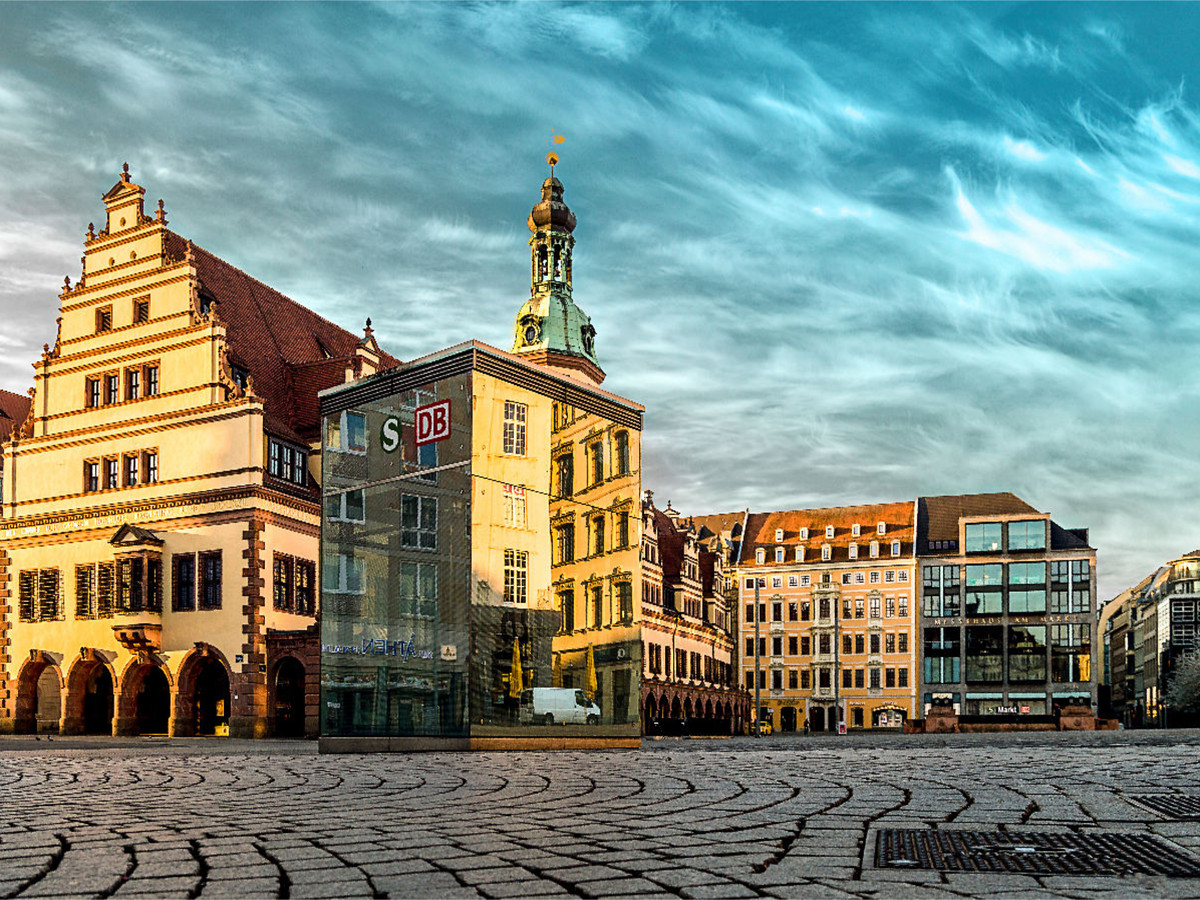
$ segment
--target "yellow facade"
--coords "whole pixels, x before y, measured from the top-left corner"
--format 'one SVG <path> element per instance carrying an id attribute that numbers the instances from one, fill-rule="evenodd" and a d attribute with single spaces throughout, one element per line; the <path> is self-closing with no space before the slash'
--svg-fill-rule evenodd
<path id="1" fill-rule="evenodd" d="M 306 697 L 316 696 L 311 661 L 271 653 L 272 634 L 293 642 L 315 623 L 319 514 L 315 479 L 319 474 L 319 440 L 304 437 L 298 418 L 281 410 L 294 399 L 278 390 L 280 368 L 302 360 L 268 362 L 244 349 L 257 340 L 246 310 L 258 308 L 258 331 L 315 316 L 170 232 L 162 206 L 154 217 L 143 214 L 143 191 L 126 173 L 105 197 L 105 228 L 87 231 L 82 278 L 62 291 L 58 338 L 36 363 L 31 416 L 3 448 L 3 516 L 0 520 L 0 589 L 4 627 L 0 674 L 8 688 L 0 704 L 0 728 L 27 731 L 37 727 L 70 731 L 268 734 L 280 714 L 282 730 L 304 729 Z M 379 361 L 370 340 L 357 360 L 347 355 L 350 372 Z M 344 380 L 341 361 L 331 359 L 322 378 Z M 358 340 L 343 331 L 340 350 Z M 286 445 L 288 469 L 277 456 Z"/>

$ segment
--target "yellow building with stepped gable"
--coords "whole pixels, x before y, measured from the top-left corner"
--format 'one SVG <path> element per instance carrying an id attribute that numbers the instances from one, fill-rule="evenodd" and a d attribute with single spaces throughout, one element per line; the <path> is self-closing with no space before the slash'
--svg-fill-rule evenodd
<path id="1" fill-rule="evenodd" d="M 57 337 L 35 364 L 31 412 L 3 448 L 3 485 L 0 530 L 0 730 L 139 734 L 312 734 L 316 732 L 320 426 L 316 392 L 398 363 L 378 348 L 368 325 L 362 337 L 345 331 L 169 230 L 162 200 L 153 216 L 144 212 L 144 188 L 132 182 L 128 167 L 104 198 L 105 218 L 101 229 L 88 225 L 80 280 L 63 285 Z"/>

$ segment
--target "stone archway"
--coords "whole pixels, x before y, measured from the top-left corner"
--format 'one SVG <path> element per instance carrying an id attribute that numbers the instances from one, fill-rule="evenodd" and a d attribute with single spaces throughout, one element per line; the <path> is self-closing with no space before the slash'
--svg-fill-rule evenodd
<path id="1" fill-rule="evenodd" d="M 154 662 L 134 660 L 126 668 L 121 680 L 116 731 L 118 735 L 169 734 L 171 725 L 171 679 L 163 667 Z"/>
<path id="2" fill-rule="evenodd" d="M 809 708 L 809 722 L 811 731 L 816 732 L 822 732 L 826 730 L 826 711 L 824 707 L 820 706 L 814 706 Z"/>
<path id="3" fill-rule="evenodd" d="M 95 656 L 79 658 L 71 667 L 67 681 L 67 695 L 64 708 L 63 731 L 67 734 L 113 735 L 113 723 L 115 708 L 114 678 L 110 666 Z"/>
<path id="4" fill-rule="evenodd" d="M 23 665 L 17 678 L 17 694 L 14 712 L 14 732 L 19 733 L 35 733 L 40 730 L 57 731 L 61 717 L 61 699 L 64 685 L 61 671 L 55 659 L 43 650 L 31 651 L 30 658 Z M 52 729 L 42 723 L 48 723 L 54 712 L 55 697 L 57 700 L 57 715 Z"/>
<path id="5" fill-rule="evenodd" d="M 275 737 L 303 737 L 305 732 L 306 673 L 303 664 L 293 656 L 286 656 L 277 663 L 271 683 L 270 701 L 271 705 L 272 732 Z"/>
<path id="6" fill-rule="evenodd" d="M 177 736 L 203 736 L 226 735 L 231 703 L 230 670 L 222 654 L 209 644 L 202 644 L 190 653 L 180 667 L 176 697 L 173 734 Z"/>

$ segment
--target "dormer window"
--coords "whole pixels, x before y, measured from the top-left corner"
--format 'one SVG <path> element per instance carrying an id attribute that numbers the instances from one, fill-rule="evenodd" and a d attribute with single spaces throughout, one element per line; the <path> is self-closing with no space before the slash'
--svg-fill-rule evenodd
<path id="1" fill-rule="evenodd" d="M 805 555 L 805 549 L 802 545 L 795 548 L 795 562 L 803 562 Z"/>
<path id="2" fill-rule="evenodd" d="M 870 541 L 869 552 L 871 558 L 879 558 L 880 546 L 878 541 Z"/>
<path id="3" fill-rule="evenodd" d="M 806 526 L 799 529 L 799 538 L 802 540 L 807 540 L 809 537 L 809 530 Z"/>
<path id="4" fill-rule="evenodd" d="M 899 557 L 901 554 L 901 541 L 893 541 L 891 544 L 891 555 L 894 557 Z"/>
<path id="5" fill-rule="evenodd" d="M 210 314 L 212 305 L 214 300 L 209 294 L 200 294 L 199 301 L 200 314 L 206 316 Z"/>
<path id="6" fill-rule="evenodd" d="M 765 549 L 759 547 L 756 551 L 756 564 L 765 564 Z"/>
<path id="7" fill-rule="evenodd" d="M 886 522 L 880 521 L 877 525 L 877 535 L 886 535 Z"/>
<path id="8" fill-rule="evenodd" d="M 832 525 L 827 525 L 825 529 L 825 537 L 828 539 L 832 539 L 835 535 L 835 527 Z"/>
<path id="9" fill-rule="evenodd" d="M 780 528 L 775 529 L 775 540 L 777 543 L 783 541 L 784 531 Z"/>
<path id="10" fill-rule="evenodd" d="M 775 551 L 775 561 L 778 563 L 783 563 L 785 560 L 785 547 L 777 547 Z"/>
<path id="11" fill-rule="evenodd" d="M 858 547 L 857 543 L 850 543 L 848 550 L 848 555 L 849 559 L 858 559 Z"/>
<path id="12" fill-rule="evenodd" d="M 831 546 L 827 544 L 823 544 L 821 548 L 821 558 L 823 561 L 827 561 L 831 560 L 832 552 Z"/>
<path id="13" fill-rule="evenodd" d="M 859 537 L 861 534 L 861 527 L 859 523 L 854 523 L 851 529 L 851 533 L 853 537 Z"/>
<path id="14" fill-rule="evenodd" d="M 231 366 L 231 377 L 236 386 L 240 389 L 244 391 L 248 389 L 249 379 L 250 375 L 249 370 L 242 366 L 236 364 Z"/>

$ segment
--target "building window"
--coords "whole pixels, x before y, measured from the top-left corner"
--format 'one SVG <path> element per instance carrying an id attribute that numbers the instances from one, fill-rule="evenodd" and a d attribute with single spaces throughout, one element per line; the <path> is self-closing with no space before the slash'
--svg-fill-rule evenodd
<path id="1" fill-rule="evenodd" d="M 273 596 L 274 606 L 276 610 L 291 612 L 294 608 L 295 602 L 295 588 L 294 573 L 295 561 L 293 557 L 275 553 L 273 564 Z"/>
<path id="2" fill-rule="evenodd" d="M 142 376 L 141 369 L 134 369 L 126 370 L 126 385 L 125 398 L 128 400 L 135 400 L 141 398 Z"/>
<path id="3" fill-rule="evenodd" d="M 825 537 L 828 539 L 832 539 L 835 535 L 835 528 L 832 524 L 825 527 Z"/>
<path id="4" fill-rule="evenodd" d="M 800 585 L 805 587 L 810 586 L 811 582 L 811 576 L 807 574 L 802 574 L 800 577 Z"/>
<path id="5" fill-rule="evenodd" d="M 298 447 L 285 443 L 275 438 L 269 438 L 268 445 L 268 474 L 273 477 L 299 485 L 307 485 L 307 456 L 306 451 Z"/>
<path id="6" fill-rule="evenodd" d="M 1004 679 L 1003 663 L 1004 643 L 1004 626 L 967 626 L 966 631 L 966 678 L 967 682 L 988 683 L 1002 683 Z"/>
<path id="7" fill-rule="evenodd" d="M 200 584 L 199 597 L 199 605 L 201 609 L 220 609 L 222 604 L 222 563 L 221 550 L 199 553 Z"/>
<path id="8" fill-rule="evenodd" d="M 589 527 L 589 549 L 590 555 L 597 555 L 605 552 L 605 515 L 602 513 L 588 519 Z"/>
<path id="9" fill-rule="evenodd" d="M 1052 680 L 1059 683 L 1074 682 L 1087 682 L 1091 680 L 1090 625 L 1086 623 L 1074 624 L 1050 625 L 1050 631 Z"/>
<path id="10" fill-rule="evenodd" d="M 114 374 L 105 376 L 105 400 L 106 404 L 114 404 L 119 402 L 120 392 L 120 379 L 119 375 Z"/>
<path id="11" fill-rule="evenodd" d="M 400 567 L 399 611 L 402 616 L 430 619 L 437 618 L 438 583 L 438 572 L 436 564 L 401 562 Z"/>
<path id="12" fill-rule="evenodd" d="M 115 570 L 114 562 L 106 562 L 97 565 L 96 615 L 100 618 L 107 618 L 113 615 L 116 585 Z"/>
<path id="13" fill-rule="evenodd" d="M 158 366 L 146 366 L 145 373 L 146 387 L 145 392 L 146 396 L 157 396 L 159 393 L 159 370 Z"/>
<path id="14" fill-rule="evenodd" d="M 621 547 L 627 547 L 631 546 L 630 539 L 630 523 L 631 517 L 629 512 L 625 511 L 620 511 L 615 514 L 616 518 L 616 546 Z"/>
<path id="15" fill-rule="evenodd" d="M 120 485 L 120 460 L 114 457 L 104 459 L 104 474 L 105 480 L 104 485 L 106 489 L 117 489 Z"/>
<path id="16" fill-rule="evenodd" d="M 884 535 L 886 532 L 886 523 L 882 521 L 877 524 L 877 535 Z"/>
<path id="17" fill-rule="evenodd" d="M 526 527 L 526 514 L 527 508 L 525 487 L 505 483 L 502 488 L 504 507 L 504 521 L 506 525 L 521 528 Z"/>
<path id="18" fill-rule="evenodd" d="M 138 454 L 131 454 L 124 458 L 124 467 L 125 471 L 124 480 L 127 487 L 137 486 L 139 482 L 139 470 L 140 460 Z"/>
<path id="19" fill-rule="evenodd" d="M 96 613 L 95 600 L 95 568 L 91 565 L 77 565 L 75 572 L 76 600 L 76 610 L 75 614 L 77 619 L 89 619 L 94 618 Z"/>
<path id="20" fill-rule="evenodd" d="M 106 306 L 96 310 L 95 317 L 96 325 L 95 329 L 96 333 L 102 333 L 112 330 L 112 306 Z"/>
<path id="21" fill-rule="evenodd" d="M 1001 535 L 1002 525 L 998 522 L 991 523 L 969 523 L 964 525 L 964 549 L 966 553 L 999 552 L 1001 548 Z"/>
<path id="22" fill-rule="evenodd" d="M 316 580 L 315 563 L 307 560 L 297 560 L 295 574 L 295 614 L 310 616 L 315 615 L 315 593 L 314 589 Z"/>
<path id="23" fill-rule="evenodd" d="M 616 583 L 616 590 L 620 619 L 620 624 L 630 624 L 633 620 L 633 599 L 632 583 L 625 581 Z"/>
<path id="24" fill-rule="evenodd" d="M 1033 520 L 1031 521 L 1014 521 L 1008 523 L 1008 551 L 1041 550 L 1045 548 L 1045 520 Z"/>
<path id="25" fill-rule="evenodd" d="M 795 562 L 803 562 L 805 554 L 805 548 L 802 546 L 797 546 L 795 549 Z"/>
<path id="26" fill-rule="evenodd" d="M 94 492 L 100 490 L 100 462 L 95 460 L 91 460 L 84 463 L 84 488 L 85 492 Z"/>
<path id="27" fill-rule="evenodd" d="M 852 573 L 848 572 L 844 572 L 841 576 L 841 583 L 844 585 L 848 585 L 852 584 L 853 577 Z M 845 601 L 848 605 L 849 600 Z"/>
<path id="28" fill-rule="evenodd" d="M 554 457 L 556 493 L 559 498 L 570 498 L 573 494 L 573 456 L 570 452 Z"/>
<path id="29" fill-rule="evenodd" d="M 1003 611 L 1003 565 L 998 564 L 977 564 L 965 566 L 965 574 L 966 588 L 964 604 L 964 612 L 968 616 L 1000 615 Z"/>
<path id="30" fill-rule="evenodd" d="M 848 558 L 853 560 L 858 558 L 858 547 L 857 543 L 852 542 L 848 548 Z"/>
<path id="31" fill-rule="evenodd" d="M 132 319 L 133 323 L 138 324 L 148 322 L 150 317 L 150 301 L 147 299 L 135 300 L 133 304 L 133 312 Z"/>
<path id="32" fill-rule="evenodd" d="M 872 540 L 869 545 L 869 554 L 870 558 L 879 558 L 879 542 Z"/>
<path id="33" fill-rule="evenodd" d="M 896 653 L 895 644 L 895 633 L 889 633 L 885 635 L 884 646 L 884 653 Z"/>
<path id="34" fill-rule="evenodd" d="M 927 565 L 922 568 L 923 583 L 922 587 L 923 605 L 923 614 L 927 617 L 958 616 L 960 611 L 960 583 L 958 566 L 949 566 Z"/>
<path id="35" fill-rule="evenodd" d="M 803 670 L 800 672 L 801 690 L 809 690 L 811 686 L 811 674 L 809 670 Z"/>
<path id="36" fill-rule="evenodd" d="M 898 685 L 900 688 L 904 688 L 908 687 L 908 680 L 909 670 L 906 668 L 901 668 L 897 670 L 898 681 Z"/>
<path id="37" fill-rule="evenodd" d="M 865 686 L 865 669 L 859 668 L 854 670 L 854 685 L 856 689 L 863 689 Z"/>
<path id="38" fill-rule="evenodd" d="M 863 584 L 865 581 L 865 576 L 863 572 L 856 572 L 854 575 L 854 584 Z"/>
<path id="39" fill-rule="evenodd" d="M 855 654 L 861 655 L 865 653 L 865 637 L 862 633 L 855 635 Z"/>
<path id="40" fill-rule="evenodd" d="M 923 650 L 924 670 L 924 681 L 929 684 L 959 683 L 961 674 L 961 650 L 959 632 L 957 627 L 924 628 L 924 646 Z"/>
<path id="41" fill-rule="evenodd" d="M 777 589 L 782 588 L 782 576 L 772 576 L 771 581 L 771 587 Z"/>
<path id="42" fill-rule="evenodd" d="M 887 597 L 885 603 L 885 614 L 887 618 L 891 618 L 895 617 L 895 598 L 891 597 Z"/>
<path id="43" fill-rule="evenodd" d="M 775 551 L 775 563 L 781 563 L 785 562 L 785 548 L 781 547 L 777 547 Z"/>
<path id="44" fill-rule="evenodd" d="M 898 642 L 898 652 L 903 653 L 908 652 L 908 636 L 907 632 L 901 632 L 897 634 Z"/>
<path id="45" fill-rule="evenodd" d="M 157 451 L 147 451 L 144 455 L 145 470 L 144 475 L 144 480 L 146 484 L 157 484 L 159 479 L 158 470 L 158 455 Z"/>
<path id="46" fill-rule="evenodd" d="M 364 559 L 348 554 L 330 554 L 325 557 L 323 568 L 322 589 L 325 593 L 365 594 L 364 573 Z"/>
<path id="47" fill-rule="evenodd" d="M 757 564 L 765 564 L 765 549 L 761 548 L 757 548 L 755 552 L 755 559 Z"/>
<path id="48" fill-rule="evenodd" d="M 1088 560 L 1058 560 L 1050 563 L 1051 613 L 1078 613 L 1091 611 L 1090 564 Z"/>
<path id="49" fill-rule="evenodd" d="M 55 568 L 46 568 L 39 570 L 33 569 L 20 571 L 18 578 L 18 617 L 20 621 L 30 622 L 39 621 L 52 621 L 63 617 L 60 593 L 60 583 L 59 570 Z"/>
<path id="50" fill-rule="evenodd" d="M 1012 682 L 1045 682 L 1047 675 L 1046 625 L 1009 626 L 1007 630 L 1008 656 L 1008 679 Z"/>
<path id="51" fill-rule="evenodd" d="M 879 633 L 871 633 L 868 640 L 870 653 L 876 655 L 881 652 L 881 642 Z"/>
<path id="52" fill-rule="evenodd" d="M 621 431 L 616 434 L 614 450 L 614 464 L 615 474 L 619 476 L 628 475 L 630 471 L 630 461 L 629 436 L 627 432 Z"/>
<path id="53" fill-rule="evenodd" d="M 893 541 L 891 544 L 891 557 L 899 557 L 901 554 L 901 541 Z"/>
<path id="54" fill-rule="evenodd" d="M 437 498 L 404 494 L 401 498 L 401 509 L 400 522 L 402 547 L 426 550 L 437 550 L 438 511 Z"/>
<path id="55" fill-rule="evenodd" d="M 1042 613 L 1046 612 L 1046 566 L 1044 562 L 1034 563 L 1011 563 L 1008 567 L 1009 578 L 1008 605 L 1009 612 L 1013 614 Z"/>
<path id="56" fill-rule="evenodd" d="M 848 634 L 842 634 L 842 653 L 848 655 L 852 653 L 853 641 L 852 636 Z"/>
<path id="57" fill-rule="evenodd" d="M 503 453 L 524 456 L 526 452 L 526 431 L 527 405 L 507 400 L 504 405 L 503 440 Z"/>
<path id="58" fill-rule="evenodd" d="M 575 528 L 573 523 L 568 522 L 555 526 L 555 534 L 556 564 L 564 564 L 574 561 Z"/>
<path id="59" fill-rule="evenodd" d="M 101 404 L 101 383 L 99 378 L 88 378 L 85 382 L 85 405 L 89 408 L 98 408 Z"/>
<path id="60" fill-rule="evenodd" d="M 589 445 L 587 450 L 590 466 L 591 485 L 596 485 L 604 481 L 603 466 L 603 445 L 599 440 Z"/>
<path id="61" fill-rule="evenodd" d="M 869 669 L 869 687 L 872 689 L 881 689 L 881 669 L 873 667 Z"/>
<path id="62" fill-rule="evenodd" d="M 823 544 L 821 548 L 821 557 L 822 561 L 831 561 L 832 550 L 831 546 L 827 544 Z"/>
<path id="63" fill-rule="evenodd" d="M 592 623 L 594 628 L 602 628 L 604 619 L 603 612 L 603 588 L 599 584 L 591 588 Z"/>
<path id="64" fill-rule="evenodd" d="M 177 611 L 192 611 L 195 607 L 195 554 L 174 554 L 173 562 L 172 610 Z"/>
<path id="65" fill-rule="evenodd" d="M 342 452 L 361 454 L 367 451 L 366 418 L 364 414 L 353 412 L 343 412 L 339 418 L 332 418 L 327 420 L 326 431 L 326 447 Z"/>
<path id="66" fill-rule="evenodd" d="M 504 602 L 510 604 L 527 605 L 528 552 L 520 550 L 504 549 Z"/>
<path id="67" fill-rule="evenodd" d="M 365 496 L 362 488 L 325 497 L 325 504 L 326 518 L 330 521 L 365 522 Z M 405 498 L 402 495 L 401 528 L 405 525 L 404 509 L 403 502 Z"/>
<path id="68" fill-rule="evenodd" d="M 574 594 L 573 590 L 564 590 L 559 593 L 558 597 L 561 620 L 561 632 L 568 633 L 575 629 L 574 619 Z"/>
<path id="69" fill-rule="evenodd" d="M 885 679 L 884 686 L 887 688 L 893 688 L 896 686 L 895 675 L 895 668 L 887 668 L 885 671 Z"/>

